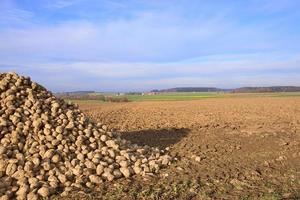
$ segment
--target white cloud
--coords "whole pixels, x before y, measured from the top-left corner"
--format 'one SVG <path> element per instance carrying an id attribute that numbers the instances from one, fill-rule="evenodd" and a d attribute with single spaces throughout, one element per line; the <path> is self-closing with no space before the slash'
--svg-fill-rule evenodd
<path id="1" fill-rule="evenodd" d="M 30 24 L 30 20 L 33 18 L 34 14 L 31 12 L 27 10 L 19 8 L 15 3 L 9 0 L 1 0 L 0 5 L 0 30 L 1 32 L 1 27 L 12 26 L 16 25 L 21 26 L 25 26 Z"/>
<path id="2" fill-rule="evenodd" d="M 265 54 L 258 56 L 255 54 L 245 54 L 237 55 L 209 56 L 208 60 L 189 62 L 182 61 L 182 62 L 153 63 L 149 62 L 142 63 L 132 62 L 124 62 L 120 63 L 112 62 L 73 62 L 63 65 L 67 68 L 71 68 L 88 72 L 86 73 L 96 74 L 100 76 L 115 78 L 128 78 L 140 76 L 147 77 L 156 75 L 179 74 L 186 74 L 195 75 L 203 73 L 205 74 L 229 72 L 258 72 L 261 70 L 265 70 L 269 71 L 282 69 L 285 70 L 289 70 L 298 69 L 298 65 L 300 61 L 300 54 L 291 55 L 280 58 L 278 53 L 272 53 L 270 54 Z"/>
<path id="3" fill-rule="evenodd" d="M 253 0 L 248 8 L 249 9 L 253 10 L 258 11 L 265 14 L 270 14 L 283 11 L 297 6 L 298 4 L 299 6 L 299 2 L 294 0 L 276 0 L 276 3 L 274 3 L 274 0 Z"/>
<path id="4" fill-rule="evenodd" d="M 0 3 L 0 71 L 15 70 L 24 74 L 30 75 L 56 90 L 64 89 L 75 89 L 94 88 L 115 89 L 134 88 L 145 88 L 177 86 L 222 86 L 228 83 L 228 87 L 239 84 L 264 83 L 257 81 L 261 78 L 269 78 L 265 83 L 277 83 L 289 82 L 293 80 L 295 84 L 300 83 L 294 77 L 299 74 L 298 64 L 300 60 L 298 43 L 299 39 L 298 34 L 287 34 L 283 22 L 294 21 L 285 16 L 281 19 L 260 21 L 259 17 L 248 23 L 248 18 L 243 15 L 241 20 L 236 18 L 235 12 L 242 7 L 219 5 L 210 8 L 204 2 L 198 13 L 192 15 L 188 12 L 191 7 L 185 11 L 171 1 L 147 2 L 156 9 L 136 9 L 118 1 L 105 1 L 104 7 L 114 7 L 106 12 L 115 12 L 115 9 L 128 9 L 128 13 L 112 18 L 106 16 L 84 13 L 90 6 L 85 3 L 86 7 L 80 14 L 86 14 L 87 18 L 80 18 L 75 14 L 81 10 L 77 8 L 71 14 L 83 20 L 54 20 L 49 23 L 44 19 L 39 23 L 33 23 L 34 14 L 4 0 L 7 4 Z M 43 0 L 48 2 L 47 11 L 63 12 L 81 0 L 59 0 L 53 1 Z M 263 4 L 264 9 L 276 11 L 266 0 Z M 8 26 L 1 26 L 2 22 L 7 22 Z M 253 8 L 249 8 L 247 12 L 253 12 Z M 154 4 L 163 4 L 162 8 Z M 285 9 L 284 5 L 277 9 Z M 91 16 L 94 20 L 86 20 Z M 13 26 L 14 23 L 22 26 Z M 280 71 L 284 73 L 279 76 Z"/>
<path id="5" fill-rule="evenodd" d="M 62 59 L 75 61 L 81 60 L 100 61 L 98 60 L 126 62 L 131 61 L 135 62 L 154 61 L 176 61 L 226 51 L 238 51 L 268 49 L 276 45 L 268 42 L 267 33 L 258 30 L 254 27 L 242 28 L 233 23 L 224 20 L 222 13 L 213 16 L 204 20 L 196 20 L 189 21 L 173 13 L 145 12 L 140 12 L 132 19 L 119 19 L 97 23 L 85 21 L 67 21 L 51 26 L 32 26 L 25 28 L 11 28 L 0 31 L 0 58 L 9 55 L 14 55 L 21 59 L 30 55 L 34 59 L 46 57 L 56 59 Z M 253 41 L 250 42 L 245 39 L 250 37 Z"/>
<path id="6" fill-rule="evenodd" d="M 27 67 L 18 62 L 13 63 L 12 66 L 1 62 L 0 66 L 8 66 L 6 67 L 0 67 L 0 71 L 14 70 L 22 74 L 30 75 L 56 91 L 62 88 L 66 90 L 86 89 L 101 90 L 114 90 L 147 89 L 186 86 L 204 86 L 235 87 L 253 85 L 300 85 L 300 81 L 296 78 L 299 74 L 299 69 L 298 64 L 300 60 L 300 55 L 288 56 L 284 56 L 275 60 L 276 54 L 265 55 L 264 61 L 257 55 L 246 54 L 235 57 L 233 55 L 209 57 L 209 60 L 188 62 L 164 63 L 135 63 L 131 62 L 127 63 L 99 62 L 59 62 L 28 63 Z"/>
<path id="7" fill-rule="evenodd" d="M 50 2 L 49 0 L 47 4 L 46 2 L 46 7 L 50 8 L 61 9 L 67 7 L 68 7 L 77 3 L 81 1 L 82 0 L 50 0 Z"/>

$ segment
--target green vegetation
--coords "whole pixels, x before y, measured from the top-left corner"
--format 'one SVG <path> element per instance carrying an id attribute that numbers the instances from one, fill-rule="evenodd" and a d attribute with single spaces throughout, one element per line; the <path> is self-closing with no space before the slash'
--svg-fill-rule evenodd
<path id="1" fill-rule="evenodd" d="M 199 99 L 216 98 L 241 98 L 262 97 L 300 97 L 300 92 L 292 92 L 270 93 L 230 93 L 210 92 L 171 92 L 167 93 L 161 93 L 153 95 L 126 95 L 129 101 L 152 101 L 173 100 L 195 100 Z"/>
<path id="2" fill-rule="evenodd" d="M 300 97 L 300 92 L 272 92 L 270 93 L 229 93 L 224 96 L 227 97 L 234 97 L 239 98 L 243 97 L 247 98 L 256 97 Z"/>
<path id="3" fill-rule="evenodd" d="M 194 92 L 196 93 L 190 92 L 171 92 L 169 93 L 161 93 L 153 95 L 127 95 L 126 97 L 131 101 L 146 101 L 165 100 L 192 100 L 206 98 L 214 98 L 221 97 L 224 95 L 222 94 L 221 94 L 213 92 L 214 93 L 206 92 Z"/>
<path id="4" fill-rule="evenodd" d="M 116 96 L 116 94 L 108 94 L 110 95 L 99 93 L 93 93 L 92 95 L 98 96 L 97 95 L 101 96 L 105 95 L 105 100 L 82 99 L 70 99 L 66 98 L 65 97 L 66 101 L 71 101 L 77 103 L 100 103 L 111 102 L 144 101 L 179 101 L 192 100 L 212 98 L 243 98 L 266 97 L 300 97 L 300 92 L 289 92 L 267 93 L 233 93 L 211 92 L 167 92 L 165 93 L 152 94 L 138 95 L 124 95 Z"/>

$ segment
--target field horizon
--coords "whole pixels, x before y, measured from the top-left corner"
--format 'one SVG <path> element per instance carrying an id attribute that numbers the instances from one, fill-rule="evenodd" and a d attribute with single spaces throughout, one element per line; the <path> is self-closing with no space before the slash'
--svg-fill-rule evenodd
<path id="1" fill-rule="evenodd" d="M 97 0 L 0 0 L 0 200 L 300 200 L 300 0 Z"/>
<path id="2" fill-rule="evenodd" d="M 195 100 L 199 100 L 207 98 L 243 98 L 266 97 L 300 97 L 300 92 L 281 92 L 259 93 L 230 93 L 210 92 L 164 92 L 153 95 L 128 95 L 124 94 L 124 95 L 117 96 L 114 98 L 124 98 L 124 97 L 128 99 L 128 101 L 180 101 Z M 78 102 L 91 102 L 89 103 L 98 102 L 104 102 L 101 100 L 94 100 L 83 97 L 80 99 L 74 99 L 66 97 L 62 97 L 67 101 Z M 114 96 L 119 93 L 100 93 L 95 92 L 90 94 L 94 95 Z"/>

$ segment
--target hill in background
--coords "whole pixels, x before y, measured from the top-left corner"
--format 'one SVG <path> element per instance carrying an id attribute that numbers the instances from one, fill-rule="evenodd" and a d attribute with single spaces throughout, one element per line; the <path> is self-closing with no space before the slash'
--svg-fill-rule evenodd
<path id="1" fill-rule="evenodd" d="M 158 90 L 153 90 L 150 92 L 223 92 L 242 93 L 259 93 L 278 92 L 300 92 L 300 87 L 294 86 L 272 86 L 270 87 L 244 87 L 232 89 L 224 89 L 212 87 L 183 87 L 173 88 Z"/>
<path id="2" fill-rule="evenodd" d="M 231 91 L 234 93 L 260 93 L 277 92 L 300 92 L 300 87 L 294 86 L 274 86 L 270 87 L 245 87 L 234 89 Z"/>
<path id="3" fill-rule="evenodd" d="M 150 92 L 216 92 L 227 91 L 229 90 L 223 89 L 212 87 L 177 87 L 179 88 L 174 88 L 158 90 L 153 90 Z"/>

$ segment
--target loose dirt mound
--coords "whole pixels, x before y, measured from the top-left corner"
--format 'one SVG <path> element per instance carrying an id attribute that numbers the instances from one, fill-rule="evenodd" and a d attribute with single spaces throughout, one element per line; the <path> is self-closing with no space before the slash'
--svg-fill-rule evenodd
<path id="1" fill-rule="evenodd" d="M 156 173 L 162 167 L 170 164 L 171 158 L 164 151 L 146 146 L 131 145 L 128 141 L 121 139 L 118 134 L 108 131 L 106 126 L 99 123 L 94 125 L 74 104 L 67 104 L 62 100 L 58 99 L 40 85 L 31 81 L 29 77 L 23 77 L 13 73 L 0 74 L 0 92 L 1 96 L 0 105 L 0 199 L 27 199 L 34 200 L 42 197 L 47 198 L 53 194 L 61 192 L 64 196 L 74 187 L 79 189 L 92 188 L 99 185 L 104 181 L 111 181 L 118 178 L 131 176 L 135 174 L 141 174 Z"/>

